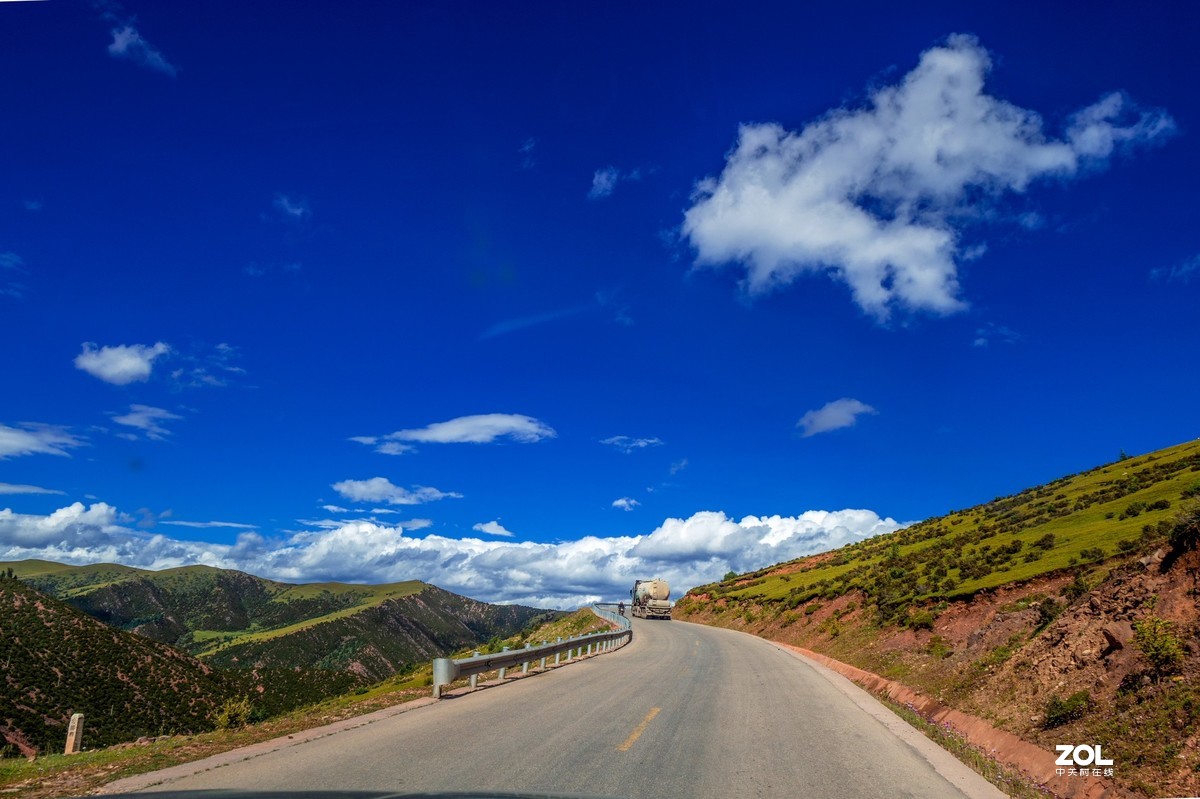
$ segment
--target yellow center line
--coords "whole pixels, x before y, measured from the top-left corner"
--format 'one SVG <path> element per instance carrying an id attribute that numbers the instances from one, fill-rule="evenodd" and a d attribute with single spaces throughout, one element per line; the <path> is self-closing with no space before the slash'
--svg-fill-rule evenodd
<path id="1" fill-rule="evenodd" d="M 624 742 L 617 747 L 617 751 L 625 752 L 629 750 L 642 734 L 650 723 L 662 709 L 658 707 L 651 709 L 644 719 L 638 725 Z"/>

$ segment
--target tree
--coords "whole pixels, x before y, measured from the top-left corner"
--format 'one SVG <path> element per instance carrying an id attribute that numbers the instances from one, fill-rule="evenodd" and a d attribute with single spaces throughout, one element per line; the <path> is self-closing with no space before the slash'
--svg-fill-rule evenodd
<path id="1" fill-rule="evenodd" d="M 737 572 L 731 570 L 726 573 L 722 579 L 722 582 L 727 582 L 731 581 L 735 579 L 739 576 Z"/>

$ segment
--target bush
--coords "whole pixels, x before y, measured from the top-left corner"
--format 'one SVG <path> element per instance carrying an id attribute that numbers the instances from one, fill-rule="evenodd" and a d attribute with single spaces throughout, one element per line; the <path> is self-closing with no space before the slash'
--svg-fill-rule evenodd
<path id="1" fill-rule="evenodd" d="M 1174 633 L 1174 624 L 1163 618 L 1151 615 L 1134 624 L 1135 644 L 1151 664 L 1156 676 L 1175 673 L 1181 669 L 1184 659 L 1182 642 Z"/>
<path id="2" fill-rule="evenodd" d="M 738 573 L 731 570 L 726 573 L 722 578 L 722 582 L 728 582 L 734 580 L 738 577 Z"/>
<path id="3" fill-rule="evenodd" d="M 250 723 L 255 714 L 253 705 L 247 697 L 228 699 L 219 710 L 214 721 L 215 725 L 218 729 L 234 729 L 243 727 Z"/>
<path id="4" fill-rule="evenodd" d="M 1183 508 L 1176 517 L 1168 535 L 1168 540 L 1173 552 L 1180 554 L 1195 548 L 1200 537 L 1200 504 L 1192 503 Z"/>
<path id="5" fill-rule="evenodd" d="M 1071 721 L 1081 718 L 1089 708 L 1091 701 L 1088 691 L 1079 691 L 1064 699 L 1053 697 L 1048 701 L 1042 728 L 1049 729 L 1061 726 Z"/>
<path id="6" fill-rule="evenodd" d="M 1051 598 L 1046 598 L 1039 603 L 1038 608 L 1038 629 L 1043 628 L 1053 622 L 1064 610 L 1065 606 Z"/>
<path id="7" fill-rule="evenodd" d="M 939 635 L 933 635 L 926 646 L 926 652 L 935 658 L 942 659 L 949 657 L 954 652 L 947 639 Z"/>
<path id="8" fill-rule="evenodd" d="M 1051 533 L 1047 533 L 1032 544 L 1033 547 L 1039 548 L 1045 550 L 1051 549 L 1055 544 L 1055 536 Z"/>
<path id="9" fill-rule="evenodd" d="M 932 630 L 934 626 L 935 616 L 929 611 L 923 610 L 909 616 L 908 621 L 908 626 L 915 630 L 921 629 Z"/>

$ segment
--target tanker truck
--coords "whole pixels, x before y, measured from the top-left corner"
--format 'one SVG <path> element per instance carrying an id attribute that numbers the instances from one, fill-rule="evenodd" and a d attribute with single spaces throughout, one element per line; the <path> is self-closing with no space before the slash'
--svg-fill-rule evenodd
<path id="1" fill-rule="evenodd" d="M 670 592 L 668 583 L 662 579 L 655 578 L 650 580 L 636 580 L 631 593 L 632 614 L 636 617 L 647 618 L 671 619 L 671 612 L 672 604 L 669 600 Z"/>

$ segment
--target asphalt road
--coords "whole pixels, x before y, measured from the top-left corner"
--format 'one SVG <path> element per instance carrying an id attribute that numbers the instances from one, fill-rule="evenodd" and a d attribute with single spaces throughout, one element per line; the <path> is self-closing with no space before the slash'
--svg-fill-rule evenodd
<path id="1" fill-rule="evenodd" d="M 1003 795 L 842 678 L 756 637 L 682 622 L 634 620 L 635 641 L 621 650 L 513 683 L 449 699 L 325 737 L 271 751 L 148 788 L 152 791 L 210 789 L 295 790 L 365 790 L 403 792 L 487 790 L 651 799 L 753 797 L 922 797 L 995 797 Z"/>

